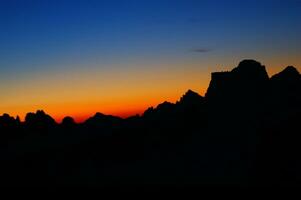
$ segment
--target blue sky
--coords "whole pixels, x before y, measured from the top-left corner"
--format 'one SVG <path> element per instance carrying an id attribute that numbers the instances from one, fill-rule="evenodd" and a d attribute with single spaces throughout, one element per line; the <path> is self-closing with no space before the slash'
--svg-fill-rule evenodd
<path id="1" fill-rule="evenodd" d="M 294 65 L 300 70 L 301 34 L 301 0 L 249 0 L 241 1 L 229 0 L 225 1 L 219 0 L 161 0 L 137 1 L 129 0 L 119 1 L 115 0 L 99 1 L 84 0 L 80 1 L 52 0 L 0 0 L 0 75 L 0 99 L 8 90 L 15 94 L 5 98 L 23 98 L 21 94 L 17 95 L 17 89 L 27 82 L 31 82 L 29 85 L 41 85 L 40 76 L 50 83 L 56 83 L 58 74 L 66 74 L 66 76 L 78 76 L 82 73 L 100 74 L 98 78 L 114 76 L 112 71 L 124 74 L 124 82 L 135 76 L 136 71 L 144 71 L 148 73 L 172 73 L 173 70 L 183 74 L 198 73 L 203 82 L 195 83 L 196 79 L 192 79 L 191 85 L 192 89 L 199 83 L 198 89 L 207 87 L 211 71 L 232 68 L 243 58 L 254 58 L 268 66 L 268 70 L 273 73 L 287 65 Z M 112 83 L 106 82 L 114 85 L 117 81 L 112 77 Z M 88 80 L 79 78 L 79 82 L 83 83 Z M 56 98 L 62 98 L 59 91 Z M 64 83 L 63 77 L 59 82 Z M 182 78 L 189 80 L 188 76 Z"/>
<path id="2" fill-rule="evenodd" d="M 170 59 L 194 55 L 188 55 L 187 51 L 195 49 L 209 49 L 215 53 L 237 48 L 248 51 L 273 50 L 273 46 L 268 43 L 276 43 L 285 50 L 286 45 L 290 47 L 296 43 L 300 44 L 299 36 L 301 32 L 300 24 L 301 14 L 301 1 L 296 0 L 250 1 L 173 1 L 129 1 L 45 1 L 41 0 L 31 1 L 2 0 L 0 4 L 0 24 L 1 28 L 0 37 L 0 58 L 1 66 L 10 70 L 25 68 L 29 70 L 35 70 L 37 65 L 41 66 L 58 65 L 65 62 L 69 63 L 71 59 L 83 63 L 98 60 L 105 62 L 123 61 L 123 59 L 159 59 L 163 58 Z M 258 44 L 267 41 L 267 46 Z"/>

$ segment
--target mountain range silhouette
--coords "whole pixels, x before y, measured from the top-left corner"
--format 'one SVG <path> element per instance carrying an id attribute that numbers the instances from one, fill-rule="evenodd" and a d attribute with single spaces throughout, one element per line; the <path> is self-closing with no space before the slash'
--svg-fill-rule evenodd
<path id="1" fill-rule="evenodd" d="M 59 125 L 54 119 L 41 110 L 26 115 L 24 122 L 5 114 L 0 117 L 0 182 L 5 185 L 16 186 L 110 186 L 118 185 L 124 186 L 141 184 L 145 186 L 156 185 L 227 185 L 250 186 L 299 186 L 301 182 L 301 125 L 301 76 L 297 69 L 291 66 L 269 78 L 264 65 L 254 60 L 243 60 L 232 71 L 212 73 L 209 87 L 204 97 L 189 89 L 176 103 L 164 102 L 156 107 L 150 107 L 140 116 L 134 116 L 124 119 L 114 116 L 97 113 L 82 123 L 78 124 L 70 117 L 65 117 Z"/>

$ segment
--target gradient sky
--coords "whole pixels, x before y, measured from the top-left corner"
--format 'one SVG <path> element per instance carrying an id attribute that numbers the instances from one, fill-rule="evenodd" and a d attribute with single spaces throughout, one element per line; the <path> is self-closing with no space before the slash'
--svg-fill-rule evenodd
<path id="1" fill-rule="evenodd" d="M 98 111 L 123 117 L 138 113 L 165 100 L 175 102 L 188 88 L 204 95 L 210 80 L 210 72 L 215 71 L 228 70 L 236 66 L 241 59 L 253 58 L 264 64 L 271 75 L 291 64 L 301 70 L 301 0 L 250 0 L 244 1 L 224 0 L 173 0 L 125 1 L 109 0 L 105 1 L 73 0 L 0 0 L 0 113 L 6 113 L 23 118 L 26 113 L 42 109 L 59 121 L 64 115 L 70 115 L 80 121 Z"/>

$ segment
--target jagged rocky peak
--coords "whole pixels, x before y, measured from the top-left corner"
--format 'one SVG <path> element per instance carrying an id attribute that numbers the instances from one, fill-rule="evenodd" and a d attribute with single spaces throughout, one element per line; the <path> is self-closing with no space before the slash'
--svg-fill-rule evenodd
<path id="1" fill-rule="evenodd" d="M 195 92 L 191 90 L 188 90 L 181 98 L 180 100 L 182 101 L 183 100 L 193 98 L 202 98 L 202 96 Z"/>
<path id="2" fill-rule="evenodd" d="M 95 118 L 99 118 L 100 119 L 105 117 L 107 116 L 102 113 L 98 112 L 92 117 Z"/>
<path id="3" fill-rule="evenodd" d="M 175 104 L 167 101 L 164 101 L 164 102 L 158 105 L 154 108 L 155 107 L 150 107 L 144 112 L 143 117 L 156 117 L 160 116 L 160 117 L 171 114 L 174 110 L 175 106 Z"/>
<path id="4" fill-rule="evenodd" d="M 95 121 L 100 121 L 110 119 L 119 119 L 119 117 L 117 117 L 110 115 L 102 114 L 104 113 L 97 112 L 94 116 L 88 119 L 87 121 L 91 120 L 93 121 L 97 120 Z"/>
<path id="5" fill-rule="evenodd" d="M 65 117 L 64 117 L 61 124 L 67 126 L 74 125 L 75 123 L 74 119 L 72 117 L 68 116 L 67 116 Z"/>
<path id="6" fill-rule="evenodd" d="M 299 80 L 301 79 L 301 75 L 300 74 L 296 68 L 292 66 L 289 66 L 287 67 L 282 71 L 277 74 L 276 74 L 270 78 L 272 79 L 270 80 L 289 80 L 287 81 Z"/>
<path id="7" fill-rule="evenodd" d="M 94 125 L 98 125 L 96 126 L 101 125 L 99 126 L 106 125 L 115 123 L 119 123 L 121 120 L 121 118 L 120 117 L 116 117 L 111 115 L 106 115 L 102 113 L 98 112 L 92 117 L 88 118 L 85 122 L 87 124 Z"/>
<path id="8" fill-rule="evenodd" d="M 149 107 L 148 109 L 144 111 L 143 116 L 146 116 L 152 114 L 154 112 L 154 108 L 153 107 Z"/>
<path id="9" fill-rule="evenodd" d="M 8 114 L 4 113 L 1 117 L 0 115 L 0 125 L 3 124 L 7 123 L 8 124 L 12 123 L 17 122 L 15 119 Z"/>
<path id="10" fill-rule="evenodd" d="M 43 110 L 37 110 L 36 113 L 27 113 L 26 118 L 33 118 L 31 117 L 36 118 L 51 118 L 50 115 L 46 114 Z"/>
<path id="11" fill-rule="evenodd" d="M 299 71 L 293 66 L 289 66 L 285 68 L 282 72 L 290 73 L 300 75 Z"/>
<path id="12" fill-rule="evenodd" d="M 5 113 L 1 116 L 0 117 L 3 118 L 7 118 L 7 119 L 12 117 L 8 114 L 6 113 Z"/>
<path id="13" fill-rule="evenodd" d="M 264 66 L 260 63 L 254 60 L 242 60 L 237 67 L 230 71 L 222 72 L 215 72 L 211 74 L 211 81 L 206 94 L 205 97 L 208 98 L 214 97 L 219 98 L 226 95 L 231 95 L 244 92 L 249 92 L 249 90 L 256 90 L 267 83 L 269 79 L 268 75 Z"/>
<path id="14" fill-rule="evenodd" d="M 156 110 L 160 111 L 164 111 L 172 109 L 174 106 L 174 104 L 166 101 L 162 102 L 164 103 L 159 104 L 156 108 Z"/>
<path id="15" fill-rule="evenodd" d="M 47 114 L 42 110 L 39 110 L 35 113 L 27 113 L 26 117 L 25 118 L 25 124 L 32 127 L 38 127 L 42 128 L 43 127 L 47 127 L 52 126 L 56 124 L 55 120 L 49 115 Z"/>
<path id="16" fill-rule="evenodd" d="M 37 110 L 36 113 L 37 116 L 46 116 L 47 114 L 42 110 Z"/>
<path id="17" fill-rule="evenodd" d="M 260 62 L 253 60 L 244 60 L 240 62 L 238 66 L 231 71 L 231 73 L 237 77 L 248 79 L 263 80 L 265 81 L 269 79 L 269 78 L 264 65 L 263 66 Z"/>
<path id="18" fill-rule="evenodd" d="M 195 102 L 202 102 L 204 98 L 205 97 L 203 97 L 197 93 L 191 90 L 188 90 L 180 99 L 177 103 L 179 104 L 183 104 Z"/>

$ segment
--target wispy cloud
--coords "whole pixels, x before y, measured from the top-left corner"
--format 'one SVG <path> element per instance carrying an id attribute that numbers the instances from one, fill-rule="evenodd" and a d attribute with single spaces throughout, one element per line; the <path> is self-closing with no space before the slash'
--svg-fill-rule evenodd
<path id="1" fill-rule="evenodd" d="M 197 48 L 189 50 L 192 52 L 201 53 L 206 53 L 212 51 L 212 49 L 208 48 Z"/>

